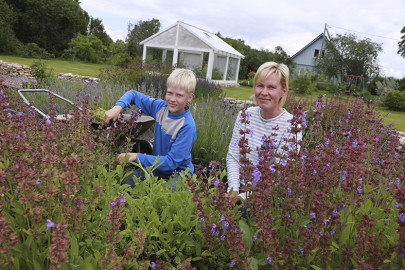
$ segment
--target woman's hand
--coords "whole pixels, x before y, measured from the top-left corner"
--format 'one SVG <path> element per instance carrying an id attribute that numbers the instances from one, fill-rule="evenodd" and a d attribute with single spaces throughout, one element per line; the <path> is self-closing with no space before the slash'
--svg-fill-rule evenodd
<path id="1" fill-rule="evenodd" d="M 241 201 L 238 195 L 240 194 L 236 191 L 231 192 L 233 193 L 227 193 L 226 192 L 225 197 L 227 197 L 229 201 L 233 206 L 237 204 L 241 203 Z"/>
<path id="2" fill-rule="evenodd" d="M 117 158 L 118 163 L 120 164 L 123 163 L 128 157 L 127 163 L 128 163 L 136 161 L 137 157 L 137 153 L 122 153 L 118 155 Z"/>

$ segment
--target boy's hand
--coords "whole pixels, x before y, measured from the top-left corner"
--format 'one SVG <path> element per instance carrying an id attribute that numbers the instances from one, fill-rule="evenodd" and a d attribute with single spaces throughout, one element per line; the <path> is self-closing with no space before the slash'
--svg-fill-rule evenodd
<path id="1" fill-rule="evenodd" d="M 105 123 L 108 124 L 111 122 L 109 121 L 113 121 L 117 120 L 120 113 L 122 109 L 122 107 L 118 105 L 116 105 L 111 109 L 105 112 Z"/>
<path id="2" fill-rule="evenodd" d="M 117 160 L 119 164 L 123 163 L 126 159 L 127 158 L 128 158 L 127 163 L 133 162 L 136 161 L 137 157 L 137 153 L 122 153 L 117 156 Z"/>
<path id="3" fill-rule="evenodd" d="M 231 192 L 233 193 L 227 193 L 226 192 L 225 197 L 227 197 L 229 201 L 233 206 L 237 204 L 241 203 L 241 201 L 238 195 L 240 194 L 236 191 Z"/>

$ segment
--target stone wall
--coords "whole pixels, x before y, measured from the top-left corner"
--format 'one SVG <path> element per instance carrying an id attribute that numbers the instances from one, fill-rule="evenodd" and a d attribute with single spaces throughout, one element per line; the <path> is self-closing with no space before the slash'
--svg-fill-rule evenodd
<path id="1" fill-rule="evenodd" d="M 10 63 L 0 60 L 0 74 L 9 76 L 33 78 L 30 71 L 30 67 L 25 65 L 14 63 Z"/>

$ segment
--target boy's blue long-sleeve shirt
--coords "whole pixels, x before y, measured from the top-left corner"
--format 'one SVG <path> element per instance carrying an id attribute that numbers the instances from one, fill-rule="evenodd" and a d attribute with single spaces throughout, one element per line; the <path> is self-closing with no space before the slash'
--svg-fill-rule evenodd
<path id="1" fill-rule="evenodd" d="M 195 123 L 189 109 L 180 114 L 171 114 L 165 101 L 160 99 L 155 99 L 133 90 L 131 90 L 126 93 L 117 101 L 115 105 L 119 105 L 123 108 L 136 104 L 141 110 L 145 114 L 155 119 L 154 141 L 153 151 L 152 155 L 138 153 L 138 157 L 141 164 L 145 167 L 151 166 L 155 161 L 158 155 L 160 159 L 159 166 L 155 169 L 154 174 L 164 178 L 169 178 L 175 171 L 179 172 L 190 167 L 190 174 L 194 174 L 194 167 L 191 158 L 191 153 L 192 145 L 197 138 Z"/>

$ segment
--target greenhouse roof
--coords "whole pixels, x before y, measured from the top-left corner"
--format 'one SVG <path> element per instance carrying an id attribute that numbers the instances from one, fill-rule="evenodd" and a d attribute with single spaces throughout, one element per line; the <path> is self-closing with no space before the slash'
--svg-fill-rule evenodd
<path id="1" fill-rule="evenodd" d="M 140 42 L 141 45 L 145 45 L 149 47 L 166 48 L 172 48 L 177 47 L 178 49 L 194 51 L 213 51 L 216 53 L 223 55 L 227 55 L 238 58 L 244 58 L 244 56 L 212 32 L 207 31 L 184 22 L 178 21 L 177 23 Z M 178 27 L 179 31 L 176 31 Z"/>

